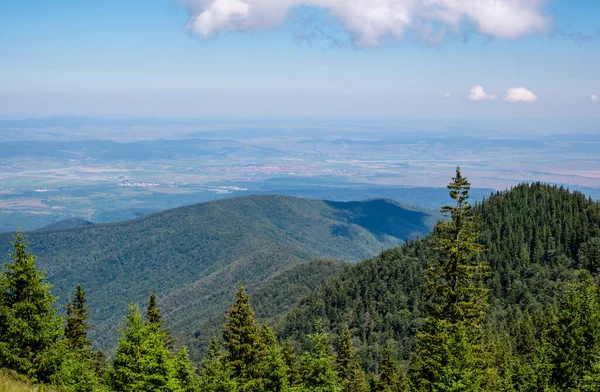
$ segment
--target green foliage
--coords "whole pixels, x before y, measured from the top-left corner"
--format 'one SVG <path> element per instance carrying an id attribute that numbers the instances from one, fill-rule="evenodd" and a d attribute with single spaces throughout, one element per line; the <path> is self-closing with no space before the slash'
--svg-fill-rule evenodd
<path id="1" fill-rule="evenodd" d="M 53 385 L 61 386 L 66 390 L 73 392 L 96 392 L 107 391 L 110 389 L 104 384 L 103 373 L 107 364 L 98 361 L 97 355 L 86 349 L 75 349 L 69 345 L 68 341 L 62 340 L 55 348 L 55 354 L 60 355 L 61 361 L 61 365 L 49 379 Z"/>
<path id="2" fill-rule="evenodd" d="M 182 346 L 175 354 L 174 360 L 175 368 L 175 376 L 179 381 L 183 392 L 193 392 L 197 390 L 198 386 L 198 380 L 194 373 L 194 369 L 190 360 L 188 351 L 186 346 Z"/>
<path id="3" fill-rule="evenodd" d="M 292 388 L 299 386 L 301 381 L 301 371 L 299 362 L 293 345 L 289 339 L 283 342 L 281 350 L 282 358 L 285 365 L 287 369 L 288 385 Z"/>
<path id="4" fill-rule="evenodd" d="M 341 392 L 343 387 L 337 373 L 333 367 L 334 358 L 332 357 L 328 334 L 324 332 L 320 319 L 316 324 L 316 332 L 308 337 L 313 343 L 312 351 L 304 353 L 301 359 L 301 386 L 298 391 L 305 392 Z"/>
<path id="5" fill-rule="evenodd" d="M 261 372 L 261 375 L 264 380 L 264 390 L 272 392 L 281 392 L 288 391 L 290 387 L 289 381 L 290 378 L 288 374 L 290 370 L 287 365 L 282 350 L 277 343 L 277 341 L 272 329 L 265 324 L 261 327 L 260 338 L 266 352 Z"/>
<path id="6" fill-rule="evenodd" d="M 87 333 L 91 328 L 87 321 L 88 315 L 88 311 L 85 305 L 86 302 L 85 293 L 79 284 L 76 289 L 75 295 L 67 305 L 67 315 L 66 324 L 64 328 L 64 335 L 70 347 L 75 350 L 86 350 L 90 351 L 92 344 L 91 340 L 88 339 Z"/>
<path id="7" fill-rule="evenodd" d="M 578 250 L 577 257 L 577 261 L 580 268 L 584 268 L 588 270 L 593 273 L 600 273 L 600 237 L 593 237 L 588 240 L 580 245 Z"/>
<path id="8" fill-rule="evenodd" d="M 236 301 L 230 308 L 228 312 L 228 320 L 224 328 L 223 333 L 224 345 L 227 352 L 227 359 L 231 366 L 233 372 L 233 376 L 237 379 L 242 390 L 259 390 L 264 388 L 262 377 L 261 371 L 266 355 L 265 345 L 261 340 L 258 329 L 250 303 L 250 299 L 243 286 L 240 283 L 236 297 Z"/>
<path id="9" fill-rule="evenodd" d="M 389 346 L 386 350 L 381 363 L 379 377 L 376 386 L 374 390 L 378 392 L 406 392 L 410 390 L 410 386 L 409 381 L 402 369 L 398 367 L 393 357 L 391 348 Z"/>
<path id="10" fill-rule="evenodd" d="M 349 329 L 345 327 L 340 338 L 338 351 L 335 366 L 342 384 L 342 392 L 368 392 L 369 388 L 367 383 L 365 374 L 361 366 L 355 350 L 352 343 L 351 335 Z"/>
<path id="11" fill-rule="evenodd" d="M 55 310 L 52 306 L 56 299 L 50 294 L 51 286 L 47 283 L 43 273 L 37 269 L 35 256 L 27 251 L 28 245 L 22 232 L 15 235 L 12 243 L 13 251 L 10 256 L 13 261 L 5 264 L 0 276 L 0 368 L 4 367 L 40 381 L 48 381 L 56 368 L 60 366 L 60 356 L 52 355 L 54 348 L 62 334 L 61 319 L 55 315 Z"/>
<path id="12" fill-rule="evenodd" d="M 40 265 L 55 288 L 54 293 L 66 301 L 75 285 L 79 283 L 87 290 L 89 303 L 95 304 L 90 309 L 90 322 L 96 327 L 90 334 L 97 347 L 113 353 L 118 335 L 117 326 L 126 312 L 128 302 L 139 303 L 147 300 L 148 293 L 157 293 L 164 309 L 169 309 L 169 317 L 164 322 L 179 342 L 188 345 L 191 357 L 199 361 L 212 335 L 218 334 L 218 326 L 223 323 L 230 293 L 236 288 L 236 282 L 242 279 L 252 293 L 263 283 L 295 266 L 324 256 L 346 261 L 359 261 L 414 236 L 423 236 L 431 230 L 430 213 L 411 210 L 388 200 L 372 200 L 367 202 L 333 203 L 317 200 L 270 195 L 259 195 L 220 200 L 178 208 L 119 223 L 99 224 L 30 233 L 33 252 L 39 257 Z M 292 296 L 273 306 L 277 310 L 269 311 L 269 305 L 261 306 L 269 316 L 284 311 L 296 302 Z M 0 254 L 8 253 L 9 234 L 0 234 Z"/>
<path id="13" fill-rule="evenodd" d="M 211 288 L 241 272 L 261 270 L 263 286 L 254 286 L 261 317 L 280 322 L 278 332 L 287 339 L 282 346 L 266 323 L 259 327 L 247 293 L 241 284 L 222 331 L 223 345 L 213 338 L 197 378 L 185 345 L 175 352 L 175 340 L 164 326 L 156 295 L 151 295 L 144 319 L 136 306 L 130 307 L 114 359 L 107 371 L 104 354 L 92 351 L 86 295 L 80 285 L 67 305 L 67 317 L 62 340 L 60 322 L 53 309 L 54 298 L 20 232 L 15 238 L 11 259 L 0 275 L 0 366 L 11 370 L 7 385 L 27 385 L 29 379 L 59 386 L 68 391 L 286 392 L 511 391 L 598 391 L 600 387 L 600 293 L 598 271 L 600 252 L 600 205 L 564 189 L 537 184 L 523 185 L 494 195 L 473 209 L 468 203 L 470 185 L 458 170 L 448 190 L 456 205 L 442 207 L 449 220 L 439 222 L 431 236 L 382 252 L 379 256 L 350 267 L 327 259 L 303 264 L 280 271 L 281 263 L 271 264 L 277 252 L 255 264 L 236 263 L 226 273 L 215 271 Z M 353 220 L 374 231 L 377 220 L 356 216 Z M 364 205 L 351 205 L 346 212 L 358 213 Z M 194 291 L 183 290 L 177 294 L 183 298 Z M 7 381 L 5 369 L 0 374 L 0 383 Z M 177 313 L 169 308 L 164 321 Z M 298 358 L 294 351 L 299 348 L 307 350 Z M 381 226 L 392 233 L 389 220 Z M 219 287 L 212 295 L 217 296 L 227 287 Z M 337 236 L 346 230 L 336 226 Z M 273 277 L 265 278 L 274 271 L 282 272 Z M 337 341 L 335 353 L 329 342 Z M 411 379 L 402 371 L 408 366 Z M 315 291 L 298 302 L 299 296 Z M 207 321 L 218 324 L 219 316 Z M 293 305 L 292 311 L 281 317 Z"/>
<path id="14" fill-rule="evenodd" d="M 315 319 L 321 318 L 334 335 L 340 336 L 344 325 L 348 326 L 352 335 L 358 339 L 356 346 L 362 364 L 366 371 L 375 372 L 383 356 L 384 350 L 389 340 L 394 340 L 401 358 L 407 359 L 413 348 L 415 331 L 419 324 L 419 316 L 422 312 L 425 266 L 428 258 L 429 248 L 426 241 L 419 241 L 403 247 L 386 250 L 376 257 L 348 267 L 338 276 L 326 281 L 310 295 L 303 299 L 283 317 L 276 329 L 280 337 L 293 339 L 304 349 L 311 347 L 311 342 L 305 338 L 313 329 Z"/>
<path id="15" fill-rule="evenodd" d="M 87 331 L 92 329 L 87 320 L 88 314 L 86 303 L 85 293 L 80 285 L 78 285 L 74 296 L 67 306 L 67 317 L 64 329 L 64 338 L 55 348 L 63 360 L 60 368 L 51 378 L 53 384 L 60 385 L 73 392 L 90 392 L 108 390 L 103 384 L 103 377 L 106 366 L 106 361 L 101 352 L 92 352 L 92 341 L 87 337 Z"/>
<path id="16" fill-rule="evenodd" d="M 126 320 L 126 327 L 122 332 L 122 336 L 119 340 L 114 360 L 108 374 L 108 382 L 110 387 L 117 391 L 130 392 L 139 391 L 152 391 L 177 392 L 186 390 L 178 377 L 181 373 L 188 374 L 181 369 L 182 362 L 178 363 L 168 348 L 163 335 L 153 324 L 144 323 L 138 307 L 131 305 Z"/>
<path id="17" fill-rule="evenodd" d="M 552 320 L 547 336 L 547 341 L 551 366 L 551 382 L 559 390 L 573 390 L 581 388 L 585 377 L 588 383 L 596 382 L 599 376 L 597 367 L 600 362 L 600 305 L 598 295 L 598 288 L 592 281 L 579 284 L 571 285 L 559 302 L 557 311 Z"/>
<path id="18" fill-rule="evenodd" d="M 428 267 L 427 284 L 428 315 L 435 318 L 445 320 L 452 324 L 458 322 L 470 324 L 476 329 L 480 326 L 485 312 L 488 290 L 481 285 L 488 271 L 488 264 L 478 259 L 485 247 L 477 242 L 480 233 L 476 223 L 476 219 L 468 202 L 470 183 L 463 177 L 460 168 L 456 168 L 456 176 L 448 186 L 451 197 L 457 204 L 443 206 L 440 211 L 450 219 L 446 221 L 440 221 L 436 226 L 433 234 L 435 242 L 434 248 L 436 252 Z"/>
<path id="19" fill-rule="evenodd" d="M 484 248 L 477 241 L 479 234 L 468 200 L 470 185 L 457 167 L 456 176 L 448 186 L 451 198 L 456 201 L 455 206 L 443 206 L 441 212 L 449 216 L 449 220 L 439 222 L 434 231 L 435 254 L 428 268 L 426 297 L 428 305 L 426 318 L 416 337 L 416 346 L 411 363 L 410 378 L 418 391 L 483 391 L 484 373 L 484 365 L 482 361 L 482 334 L 481 325 L 485 311 L 488 291 L 482 284 L 489 266 L 478 258 Z"/>
<path id="20" fill-rule="evenodd" d="M 257 318 L 268 321 L 272 325 L 278 322 L 280 318 L 303 298 L 310 294 L 324 282 L 329 279 L 337 276 L 342 273 L 348 264 L 338 261 L 330 259 L 318 259 L 309 262 L 300 264 L 270 278 L 254 290 L 251 291 L 253 307 L 255 311 Z"/>
<path id="21" fill-rule="evenodd" d="M 149 302 L 146 313 L 146 321 L 150 324 L 154 325 L 158 328 L 162 328 L 162 316 L 160 310 L 157 305 L 156 293 L 151 294 Z"/>
<path id="22" fill-rule="evenodd" d="M 238 392 L 237 381 L 233 378 L 233 370 L 230 363 L 227 359 L 227 355 L 223 352 L 217 339 L 213 337 L 208 350 L 208 354 L 202 363 L 200 381 L 199 379 L 200 390 L 204 392 Z"/>
<path id="23" fill-rule="evenodd" d="M 484 375 L 486 384 L 500 378 L 516 390 L 525 390 L 532 377 L 542 378 L 547 372 L 538 351 L 549 320 L 545 317 L 556 304 L 563 285 L 577 280 L 587 273 L 576 268 L 583 268 L 592 272 L 596 257 L 586 261 L 585 254 L 593 254 L 595 239 L 600 237 L 600 205 L 577 193 L 563 188 L 535 183 L 519 185 L 510 190 L 493 194 L 482 203 L 472 208 L 475 223 L 480 223 L 479 243 L 487 249 L 483 255 L 491 267 L 484 286 L 490 290 L 487 314 L 482 321 L 486 331 L 483 338 L 486 365 Z M 348 267 L 338 276 L 328 280 L 290 310 L 282 319 L 276 330 L 279 336 L 291 339 L 304 348 L 310 347 L 304 336 L 309 333 L 316 318 L 320 318 L 334 335 L 339 335 L 346 324 L 357 339 L 356 346 L 365 371 L 376 372 L 388 341 L 394 341 L 393 354 L 395 359 L 405 362 L 414 350 L 416 331 L 424 324 L 426 266 L 435 259 L 436 240 L 430 236 L 383 252 L 379 256 Z"/>

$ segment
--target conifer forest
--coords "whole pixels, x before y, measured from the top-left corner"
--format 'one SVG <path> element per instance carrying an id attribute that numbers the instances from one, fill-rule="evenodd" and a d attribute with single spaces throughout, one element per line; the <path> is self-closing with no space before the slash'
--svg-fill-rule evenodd
<path id="1" fill-rule="evenodd" d="M 0 391 L 218 392 L 352 392 L 565 391 L 600 392 L 600 204 L 580 192 L 541 183 L 523 183 L 508 190 L 493 193 L 480 202 L 469 202 L 471 184 L 458 167 L 448 187 L 448 204 L 441 208 L 441 218 L 429 234 L 418 236 L 357 263 L 341 263 L 331 260 L 300 264 L 287 275 L 305 283 L 286 286 L 284 277 L 261 290 L 249 290 L 243 279 L 236 279 L 237 291 L 228 292 L 229 309 L 217 319 L 218 328 L 200 332 L 208 344 L 185 345 L 177 337 L 168 320 L 176 301 L 161 302 L 160 296 L 148 291 L 143 303 L 132 302 L 117 327 L 118 333 L 109 349 L 101 349 L 93 339 L 94 326 L 89 316 L 93 310 L 86 300 L 87 287 L 75 284 L 68 299 L 59 300 L 31 250 L 31 237 L 21 231 L 11 236 L 11 252 L 0 273 Z M 165 258 L 161 267 L 165 277 L 173 267 Z M 277 296 L 278 289 L 285 286 L 287 290 Z"/>

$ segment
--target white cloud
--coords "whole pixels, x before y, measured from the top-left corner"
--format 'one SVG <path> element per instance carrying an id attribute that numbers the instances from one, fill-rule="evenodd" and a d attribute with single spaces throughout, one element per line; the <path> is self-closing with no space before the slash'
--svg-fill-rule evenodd
<path id="1" fill-rule="evenodd" d="M 443 98 L 448 99 L 452 98 L 452 94 L 448 92 L 443 94 Z"/>
<path id="2" fill-rule="evenodd" d="M 600 102 L 600 97 L 598 95 L 594 94 L 591 94 L 589 98 L 591 102 Z"/>
<path id="3" fill-rule="evenodd" d="M 408 31 L 414 31 L 414 35 L 426 40 L 438 41 L 447 31 L 458 32 L 475 28 L 481 34 L 504 39 L 513 39 L 529 34 L 547 31 L 553 22 L 544 12 L 544 5 L 550 0 L 182 0 L 189 11 L 188 31 L 208 37 L 220 31 L 253 31 L 277 27 L 293 17 L 293 11 L 299 7 L 315 7 L 326 11 L 329 16 L 340 22 L 345 29 L 353 35 L 355 43 L 360 46 L 379 46 L 384 38 L 390 36 L 397 39 L 402 39 Z M 431 32 L 433 26 L 437 26 L 436 33 Z"/>
<path id="4" fill-rule="evenodd" d="M 494 100 L 498 97 L 494 94 L 490 94 L 486 92 L 482 86 L 474 86 L 470 91 L 469 96 L 468 94 L 468 99 L 472 101 L 479 101 Z"/>
<path id="5" fill-rule="evenodd" d="M 535 102 L 539 99 L 533 92 L 523 87 L 517 88 L 510 88 L 507 92 L 504 98 L 506 102 L 516 103 L 521 102 Z"/>

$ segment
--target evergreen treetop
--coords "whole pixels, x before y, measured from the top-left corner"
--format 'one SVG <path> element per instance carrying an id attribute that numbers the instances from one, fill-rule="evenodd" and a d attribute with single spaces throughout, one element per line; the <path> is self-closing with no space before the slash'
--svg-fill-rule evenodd
<path id="1" fill-rule="evenodd" d="M 158 329 L 162 327 L 162 317 L 161 312 L 157 305 L 157 301 L 156 294 L 152 293 L 148 305 L 146 315 L 146 321 L 151 324 L 155 325 Z"/>
<path id="2" fill-rule="evenodd" d="M 398 367 L 392 355 L 391 347 L 389 345 L 386 349 L 381 363 L 379 376 L 376 392 L 405 392 L 409 391 L 409 382 L 403 370 Z"/>
<path id="3" fill-rule="evenodd" d="M 168 349 L 162 333 L 152 326 L 144 322 L 137 306 L 131 304 L 126 320 L 126 328 L 122 331 L 122 335 L 118 342 L 118 346 L 112 366 L 109 372 L 109 384 L 115 391 L 130 392 L 152 392 L 156 391 L 167 392 L 184 392 L 179 379 L 173 355 Z"/>
<path id="4" fill-rule="evenodd" d="M 345 326 L 339 341 L 339 346 L 337 356 L 335 362 L 335 367 L 341 380 L 342 386 L 344 392 L 367 392 L 369 388 L 367 383 L 365 374 L 360 364 L 360 362 L 352 343 L 352 338 L 348 327 Z"/>
<path id="5" fill-rule="evenodd" d="M 236 302 L 229 308 L 227 322 L 223 331 L 224 346 L 227 352 L 228 359 L 236 377 L 248 377 L 257 370 L 263 359 L 265 351 L 260 338 L 253 311 L 250 304 L 250 298 L 240 283 L 236 296 Z"/>
<path id="6" fill-rule="evenodd" d="M 468 202 L 469 196 L 470 184 L 466 178 L 462 176 L 461 169 L 457 167 L 455 176 L 448 186 L 450 197 L 455 201 L 455 205 L 446 205 L 441 208 L 441 213 L 448 217 L 449 221 L 440 221 L 434 229 L 435 247 L 437 254 L 437 263 L 433 263 L 429 268 L 427 277 L 430 312 L 431 316 L 447 320 L 451 323 L 466 321 L 479 324 L 485 312 L 487 297 L 489 290 L 483 287 L 482 283 L 489 270 L 487 263 L 481 261 L 479 256 L 484 250 L 484 246 L 477 242 L 480 234 L 476 219 Z"/>
<path id="7" fill-rule="evenodd" d="M 302 381 L 300 390 L 303 392 L 342 392 L 342 386 L 338 375 L 333 366 L 334 360 L 330 353 L 331 349 L 328 335 L 323 330 L 320 318 L 316 323 L 316 329 L 315 333 L 310 335 L 309 337 L 313 344 L 313 349 L 302 356 L 301 366 L 302 370 Z"/>
<path id="8" fill-rule="evenodd" d="M 61 318 L 55 315 L 56 310 L 52 307 L 57 298 L 51 295 L 51 285 L 47 283 L 44 274 L 36 267 L 36 257 L 27 251 L 28 244 L 25 240 L 25 236 L 20 230 L 14 237 L 12 244 L 14 251 L 10 254 L 11 262 L 4 265 L 4 269 L 0 274 L 0 368 L 7 368 L 29 376 L 42 381 L 47 381 L 51 374 L 52 367 L 49 363 L 51 350 L 63 333 Z"/>
<path id="9" fill-rule="evenodd" d="M 434 231 L 435 253 L 428 268 L 426 297 L 428 306 L 428 312 L 416 337 L 416 347 L 412 354 L 411 367 L 411 379 L 418 391 L 481 391 L 484 380 L 485 367 L 482 352 L 482 323 L 486 308 L 488 291 L 483 285 L 483 278 L 487 275 L 488 265 L 479 258 L 484 249 L 477 241 L 480 233 L 468 202 L 470 185 L 457 166 L 455 175 L 448 187 L 451 198 L 456 201 L 455 205 L 442 206 L 441 212 L 448 215 L 449 221 L 439 221 Z"/>
<path id="10" fill-rule="evenodd" d="M 92 342 L 88 338 L 87 333 L 91 328 L 87 321 L 88 317 L 88 311 L 85 305 L 86 302 L 85 293 L 80 285 L 77 285 L 75 296 L 72 299 L 67 305 L 67 319 L 64 329 L 64 333 L 70 347 L 77 350 L 91 350 Z"/>

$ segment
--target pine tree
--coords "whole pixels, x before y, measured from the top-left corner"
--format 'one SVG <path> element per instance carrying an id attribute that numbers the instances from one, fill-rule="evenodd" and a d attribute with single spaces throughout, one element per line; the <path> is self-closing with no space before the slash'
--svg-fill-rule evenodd
<path id="1" fill-rule="evenodd" d="M 176 374 L 174 376 L 178 379 L 183 391 L 184 392 L 193 392 L 197 390 L 197 380 L 194 374 L 194 370 L 191 363 L 188 352 L 187 347 L 183 346 L 176 352 L 174 359 L 175 369 Z"/>
<path id="2" fill-rule="evenodd" d="M 403 370 L 399 368 L 393 358 L 391 348 L 388 346 L 384 354 L 380 368 L 379 379 L 377 383 L 377 392 L 402 392 L 409 391 L 409 382 Z"/>
<path id="3" fill-rule="evenodd" d="M 283 342 L 282 353 L 283 360 L 287 369 L 288 385 L 293 388 L 299 385 L 301 380 L 300 366 L 293 346 L 290 340 L 286 340 Z"/>
<path id="4" fill-rule="evenodd" d="M 280 347 L 278 346 L 276 338 L 273 331 L 265 324 L 263 324 L 260 333 L 261 340 L 265 347 L 266 352 L 262 372 L 262 378 L 264 378 L 264 386 L 266 391 L 273 392 L 281 392 L 288 391 L 290 387 L 288 375 L 289 370 L 286 364 Z"/>
<path id="5" fill-rule="evenodd" d="M 221 351 L 220 345 L 215 337 L 213 337 L 210 344 L 207 357 L 203 361 L 201 367 L 201 373 L 199 382 L 200 386 L 200 391 L 205 392 L 238 392 L 237 382 L 233 377 L 233 372 L 229 362 L 225 353 Z"/>
<path id="6" fill-rule="evenodd" d="M 155 325 L 159 328 L 163 327 L 162 326 L 162 317 L 161 312 L 157 305 L 157 301 L 156 294 L 152 293 L 148 305 L 146 315 L 146 321 L 151 324 Z"/>
<path id="7" fill-rule="evenodd" d="M 223 331 L 224 345 L 227 352 L 227 359 L 232 367 L 233 375 L 242 389 L 246 390 L 260 390 L 264 388 L 261 371 L 266 355 L 265 347 L 260 338 L 253 311 L 250 304 L 250 299 L 243 286 L 240 284 L 236 297 L 236 301 L 230 308 L 228 312 L 228 319 Z"/>
<path id="8" fill-rule="evenodd" d="M 176 341 L 173 337 L 171 331 L 167 328 L 163 328 L 163 324 L 162 315 L 161 311 L 157 304 L 157 299 L 156 294 L 152 293 L 150 297 L 145 316 L 146 324 L 152 329 L 156 332 L 162 334 L 168 348 L 171 350 L 174 348 Z"/>
<path id="9" fill-rule="evenodd" d="M 581 388 L 585 376 L 589 384 L 595 379 L 599 379 L 600 375 L 596 374 L 600 360 L 600 302 L 598 298 L 598 289 L 592 281 L 578 284 L 572 285 L 560 301 L 557 313 L 548 334 L 549 349 L 552 366 L 552 383 L 559 390 L 575 390 Z"/>
<path id="10" fill-rule="evenodd" d="M 437 224 L 434 232 L 438 257 L 437 263 L 429 267 L 427 279 L 428 285 L 427 295 L 430 302 L 430 315 L 447 321 L 451 323 L 464 322 L 469 324 L 476 328 L 480 327 L 486 308 L 486 303 L 489 290 L 485 289 L 481 283 L 488 273 L 489 269 L 487 263 L 481 261 L 478 256 L 483 253 L 484 247 L 477 242 L 479 235 L 476 218 L 472 212 L 471 206 L 468 202 L 469 196 L 470 184 L 457 166 L 456 175 L 448 186 L 450 196 L 457 204 L 443 206 L 441 210 L 442 214 L 450 218 L 449 221 L 441 221 Z"/>
<path id="11" fill-rule="evenodd" d="M 53 304 L 57 298 L 51 295 L 51 286 L 47 283 L 43 273 L 37 269 L 35 256 L 27 251 L 28 244 L 23 233 L 15 234 L 12 244 L 14 252 L 10 255 L 12 262 L 5 264 L 4 269 L 0 275 L 0 368 L 7 368 L 41 381 L 47 381 L 58 366 L 59 356 L 50 354 L 63 332 L 60 317 L 56 316 Z"/>
<path id="12" fill-rule="evenodd" d="M 91 351 L 92 342 L 87 338 L 87 333 L 91 328 L 87 321 L 88 315 L 88 311 L 85 305 L 86 302 L 85 293 L 82 289 L 81 285 L 77 285 L 75 296 L 67 305 L 67 317 L 66 324 L 64 328 L 64 334 L 70 348 L 77 350 L 84 350 Z"/>
<path id="13" fill-rule="evenodd" d="M 300 391 L 305 392 L 342 392 L 342 386 L 339 378 L 333 367 L 333 358 L 330 353 L 331 349 L 329 341 L 329 335 L 323 332 L 321 320 L 318 320 L 316 324 L 316 332 L 308 337 L 313 343 L 313 350 L 304 354 L 301 361 L 302 375 L 302 381 Z"/>
<path id="14" fill-rule="evenodd" d="M 67 318 L 64 330 L 65 339 L 59 343 L 65 345 L 62 355 L 64 360 L 62 366 L 51 379 L 54 384 L 63 386 L 73 392 L 93 392 L 102 390 L 102 379 L 106 366 L 102 353 L 96 353 L 92 351 L 92 343 L 87 336 L 87 331 L 91 329 L 87 321 L 88 311 L 85 305 L 86 301 L 85 292 L 78 284 L 75 295 L 67 305 Z"/>
<path id="15" fill-rule="evenodd" d="M 479 234 L 475 218 L 468 202 L 470 185 L 457 166 L 455 177 L 448 187 L 451 198 L 455 201 L 455 205 L 442 207 L 441 212 L 449 218 L 447 221 L 440 221 L 436 226 L 434 233 L 436 256 L 428 268 L 427 279 L 427 287 L 428 313 L 416 338 L 416 346 L 411 363 L 411 379 L 418 390 L 427 391 L 461 390 L 468 391 L 477 391 L 482 389 L 485 367 L 481 358 L 482 320 L 485 313 L 488 291 L 481 284 L 488 271 L 488 264 L 479 260 L 484 248 L 477 242 Z"/>
<path id="16" fill-rule="evenodd" d="M 165 342 L 163 334 L 144 322 L 137 306 L 131 305 L 126 320 L 126 328 L 122 330 L 114 360 L 108 376 L 109 384 L 114 390 L 125 392 L 146 392 L 157 391 L 168 392 L 175 391 L 179 392 L 183 391 L 177 376 L 177 371 L 173 357 Z"/>
<path id="17" fill-rule="evenodd" d="M 361 366 L 356 352 L 352 344 L 351 335 L 347 325 L 343 330 L 340 339 L 338 353 L 335 364 L 336 369 L 342 382 L 343 392 L 368 392 L 368 386 L 365 374 Z"/>

